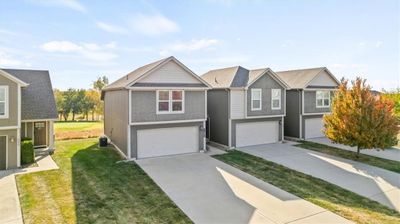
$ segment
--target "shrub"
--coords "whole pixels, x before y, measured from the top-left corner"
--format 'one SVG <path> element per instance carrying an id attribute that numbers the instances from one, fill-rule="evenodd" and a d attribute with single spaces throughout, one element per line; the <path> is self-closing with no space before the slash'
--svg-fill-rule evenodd
<path id="1" fill-rule="evenodd" d="M 34 154 L 34 149 L 32 139 L 28 138 L 23 138 L 21 141 L 21 163 L 24 164 L 29 164 L 34 162 L 35 155 Z"/>

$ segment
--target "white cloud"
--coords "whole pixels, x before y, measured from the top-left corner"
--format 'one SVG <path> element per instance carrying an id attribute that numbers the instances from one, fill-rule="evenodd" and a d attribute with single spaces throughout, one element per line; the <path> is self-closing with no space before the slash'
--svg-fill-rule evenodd
<path id="1" fill-rule="evenodd" d="M 383 41 L 377 41 L 375 45 L 376 48 L 380 48 L 383 44 Z"/>
<path id="2" fill-rule="evenodd" d="M 85 12 L 87 11 L 85 7 L 77 0 L 30 0 L 31 2 L 42 5 L 47 6 L 52 6 L 68 8 L 73 10 L 81 12 Z"/>
<path id="3" fill-rule="evenodd" d="M 31 66 L 31 64 L 30 63 L 26 63 L 16 59 L 12 57 L 8 54 L 5 52 L 0 51 L 0 66 Z"/>
<path id="4" fill-rule="evenodd" d="M 15 32 L 3 29 L 0 29 L 0 34 L 9 35 L 14 36 L 18 34 L 16 33 Z"/>
<path id="5" fill-rule="evenodd" d="M 83 43 L 79 44 L 68 41 L 53 41 L 42 44 L 40 47 L 42 50 L 53 53 L 70 53 L 78 55 L 90 60 L 99 61 L 106 61 L 111 60 L 117 57 L 117 55 L 111 52 L 110 53 L 110 49 L 115 49 L 116 45 L 116 42 L 111 42 L 104 45 L 100 45 L 95 43 Z"/>
<path id="6" fill-rule="evenodd" d="M 173 44 L 168 46 L 164 49 L 160 51 L 160 55 L 164 56 L 169 54 L 172 52 L 188 52 L 206 49 L 208 49 L 212 46 L 216 45 L 220 43 L 220 41 L 216 39 L 209 39 L 206 38 L 202 39 L 194 39 L 189 42 L 183 43 L 182 42 Z"/>
<path id="7" fill-rule="evenodd" d="M 179 31 L 180 28 L 179 28 L 178 24 L 171 20 L 160 14 L 150 15 L 139 14 L 134 17 L 134 18 L 132 22 L 132 26 L 135 31 L 142 34 L 151 36 L 155 36 L 168 33 L 173 33 Z"/>
<path id="8" fill-rule="evenodd" d="M 107 32 L 112 33 L 126 33 L 126 29 L 122 27 L 108 23 L 102 22 L 98 21 L 100 22 L 96 22 L 96 26 L 101 29 Z"/>

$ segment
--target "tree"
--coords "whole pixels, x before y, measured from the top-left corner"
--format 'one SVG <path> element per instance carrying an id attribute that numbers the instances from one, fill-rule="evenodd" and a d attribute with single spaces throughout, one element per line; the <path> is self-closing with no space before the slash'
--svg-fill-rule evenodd
<path id="1" fill-rule="evenodd" d="M 384 91 L 384 94 L 383 92 L 382 97 L 389 99 L 393 101 L 395 105 L 395 113 L 396 117 L 400 120 L 400 88 L 398 88 L 392 91 Z"/>
<path id="2" fill-rule="evenodd" d="M 98 91 L 94 90 L 90 90 L 86 91 L 86 99 L 91 107 L 90 106 L 90 111 L 92 114 L 92 121 L 95 121 L 94 116 L 96 113 L 98 114 L 102 113 L 102 103 L 100 99 L 100 94 Z"/>
<path id="3" fill-rule="evenodd" d="M 85 90 L 83 89 L 79 89 L 81 90 L 74 90 L 74 93 L 72 99 L 71 105 L 72 121 L 75 121 L 75 118 L 76 114 L 80 114 L 80 113 L 84 112 L 85 108 Z"/>
<path id="4" fill-rule="evenodd" d="M 64 101 L 63 92 L 57 89 L 54 89 L 53 92 L 54 92 L 54 96 L 56 104 L 57 112 L 58 112 L 59 120 L 61 120 L 64 113 Z"/>
<path id="5" fill-rule="evenodd" d="M 375 97 L 372 95 L 370 86 L 366 84 L 366 80 L 359 78 L 352 82 L 352 87 L 348 87 L 348 81 L 343 79 L 341 84 L 333 99 L 332 108 L 332 114 L 324 116 L 325 135 L 333 142 L 348 145 L 353 147 L 357 147 L 357 158 L 361 150 L 375 148 L 384 149 L 397 144 L 397 134 L 399 130 L 398 121 L 394 114 L 394 103 L 390 99 Z"/>
<path id="6" fill-rule="evenodd" d="M 62 94 L 63 100 L 61 105 L 63 113 L 64 120 L 66 121 L 68 120 L 68 116 L 71 112 L 73 110 L 74 104 L 74 99 L 76 94 L 76 90 L 75 90 L 71 88 L 66 91 L 62 92 Z"/>
<path id="7" fill-rule="evenodd" d="M 96 91 L 101 92 L 102 89 L 109 84 L 108 78 L 105 76 L 101 76 L 103 77 L 98 77 L 98 79 L 97 80 L 93 82 L 93 89 L 98 90 Z"/>

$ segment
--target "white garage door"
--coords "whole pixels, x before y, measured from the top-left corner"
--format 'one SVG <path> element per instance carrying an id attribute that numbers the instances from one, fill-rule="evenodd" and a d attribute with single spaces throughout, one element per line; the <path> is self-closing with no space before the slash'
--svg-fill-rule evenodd
<path id="1" fill-rule="evenodd" d="M 263 144 L 274 143 L 279 141 L 279 121 L 269 121 L 267 122 L 260 122 L 240 123 L 236 124 L 236 147 L 240 147 Z"/>
<path id="2" fill-rule="evenodd" d="M 310 119 L 305 119 L 305 138 L 307 139 L 311 138 L 324 137 L 323 130 L 323 122 L 322 118 L 308 118 Z"/>
<path id="3" fill-rule="evenodd" d="M 199 129 L 196 125 L 192 127 L 177 127 L 169 128 L 151 129 L 137 130 L 137 148 L 138 158 L 144 158 L 161 156 L 179 154 L 196 152 L 199 151 Z"/>

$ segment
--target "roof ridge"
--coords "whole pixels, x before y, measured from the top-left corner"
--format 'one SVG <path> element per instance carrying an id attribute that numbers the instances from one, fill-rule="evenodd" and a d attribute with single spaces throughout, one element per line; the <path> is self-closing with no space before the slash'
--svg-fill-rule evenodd
<path id="1" fill-rule="evenodd" d="M 278 71 L 275 73 L 285 72 L 300 71 L 309 70 L 318 69 L 322 69 L 320 70 L 327 68 L 325 67 L 313 67 L 311 68 L 306 68 L 298 69 L 294 69 L 286 70 Z"/>
<path id="2" fill-rule="evenodd" d="M 13 68 L 0 68 L 0 70 L 10 70 L 25 71 L 36 71 L 49 72 L 49 70 L 41 69 L 29 69 Z"/>

